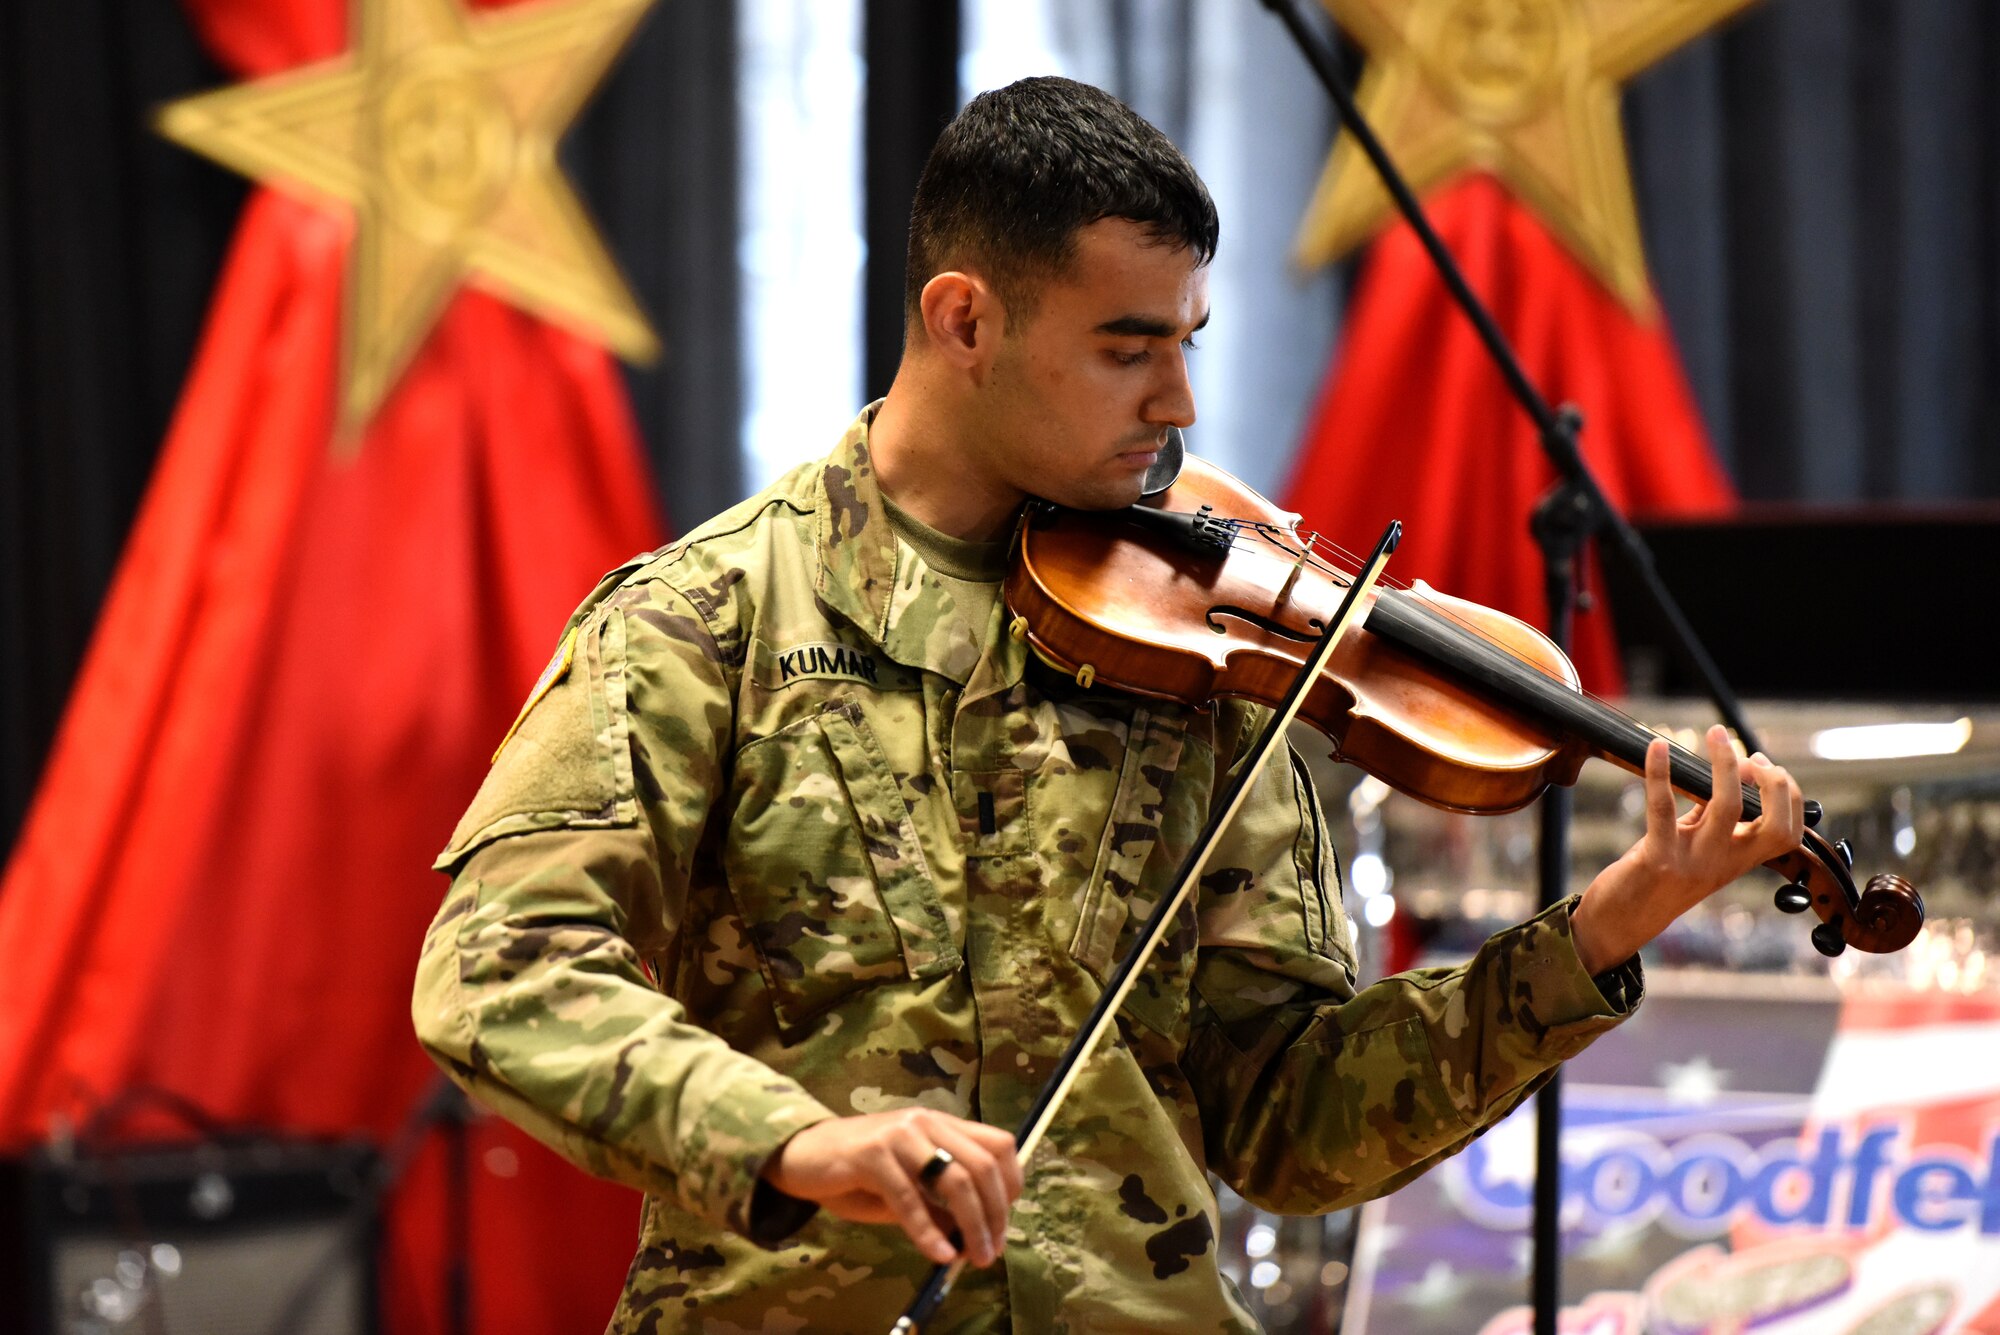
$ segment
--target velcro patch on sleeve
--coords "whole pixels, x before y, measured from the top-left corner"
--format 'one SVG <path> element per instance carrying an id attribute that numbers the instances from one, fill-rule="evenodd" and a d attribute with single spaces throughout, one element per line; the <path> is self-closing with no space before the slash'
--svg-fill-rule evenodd
<path id="1" fill-rule="evenodd" d="M 625 694 L 623 620 L 615 616 L 588 624 L 569 637 L 534 692 L 436 866 L 448 871 L 477 845 L 505 835 L 550 828 L 604 828 L 637 823 L 637 810 L 629 751 L 629 724 Z"/>
<path id="2" fill-rule="evenodd" d="M 572 664 L 577 632 L 573 626 L 564 636 L 555 653 L 538 678 L 516 718 L 499 744 L 488 763 L 494 763 L 519 730 L 523 721 L 550 689 L 566 676 Z"/>

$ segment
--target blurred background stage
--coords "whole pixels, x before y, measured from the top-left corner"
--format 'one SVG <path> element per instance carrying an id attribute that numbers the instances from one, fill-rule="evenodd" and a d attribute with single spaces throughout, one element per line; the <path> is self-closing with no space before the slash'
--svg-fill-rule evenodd
<path id="1" fill-rule="evenodd" d="M 504 69 L 422 61 L 541 7 L 427 0 L 22 1 L 0 7 L 0 898 L 0 1326 L 30 1330 L 540 1332 L 601 1329 L 630 1256 L 638 1198 L 584 1178 L 500 1123 L 439 1098 L 406 1020 L 411 965 L 444 882 L 427 870 L 574 605 L 600 574 L 825 451 L 895 369 L 907 201 L 931 138 L 968 95 L 1030 73 L 1068 73 L 1119 93 L 1184 147 L 1215 193 L 1224 228 L 1193 377 L 1202 418 L 1189 443 L 1339 540 L 1401 512 L 1413 525 L 1398 571 L 1538 620 L 1543 610 L 1524 518 L 1547 468 L 1410 243 L 1329 170 L 1333 112 L 1273 16 L 1247 0 L 555 0 L 533 91 Z M 1544 392 L 1582 406 L 1587 451 L 1768 738 L 1860 851 L 1859 871 L 1898 870 L 1924 889 L 1932 926 L 1901 956 L 1828 962 L 1748 883 L 1688 920 L 1649 958 L 1654 1002 L 1578 1068 L 1566 1151 L 1567 1300 L 1590 1331 L 1999 1331 L 2000 977 L 1986 966 L 2000 922 L 2000 611 L 2000 12 L 1982 0 L 1704 0 L 1679 7 L 1641 69 L 1568 69 L 1548 27 L 1647 6 L 1424 0 L 1479 36 L 1458 74 L 1429 73 L 1458 155 L 1424 195 Z M 1526 1287 L 1519 1136 L 1510 1132 L 1388 1202 L 1322 1221 L 1277 1220 L 1225 1201 L 1230 1270 L 1275 1331 L 1517 1330 Z M 1531 911 L 1532 825 L 1446 818 L 1329 765 L 1321 772 L 1370 971 L 1462 957 L 1482 932 Z M 1594 559 L 1578 662 L 1648 723 L 1695 729 L 1709 716 L 1623 569 Z M 1579 792 L 1578 884 L 1637 831 L 1632 785 L 1593 769 Z M 1596 79 L 1620 109 L 1624 148 L 1565 121 L 1566 149 L 1528 134 L 1570 79 Z M 1757 1277 L 1820 1254 L 1842 1257 L 1844 1287 L 1762 1311 Z M 1410 54 L 1364 23 L 1340 35 L 1349 71 L 1373 75 Z M 372 66 L 346 51 L 370 22 L 405 45 Z"/>

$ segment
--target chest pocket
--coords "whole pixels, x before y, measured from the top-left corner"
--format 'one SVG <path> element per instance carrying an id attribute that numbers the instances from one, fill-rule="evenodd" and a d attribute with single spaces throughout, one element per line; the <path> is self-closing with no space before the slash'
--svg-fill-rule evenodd
<path id="1" fill-rule="evenodd" d="M 1103 984 L 1134 944 L 1161 896 L 1173 893 L 1172 879 L 1204 820 L 1213 752 L 1174 721 L 1143 707 L 1134 711 L 1115 790 L 1089 882 L 1079 905 L 1078 927 L 1070 948 L 1073 956 Z M 1146 968 L 1141 972 L 1121 1009 L 1162 1035 L 1178 1042 L 1185 1034 L 1188 998 L 1198 943 L 1196 896 L 1191 895 L 1181 907 Z"/>
<path id="2" fill-rule="evenodd" d="M 736 758 L 736 799 L 723 862 L 730 889 L 753 943 L 782 1028 L 794 1029 L 861 988 L 899 979 L 934 977 L 956 971 L 961 960 L 908 808 L 873 733 L 857 703 L 842 701 L 740 749 Z"/>

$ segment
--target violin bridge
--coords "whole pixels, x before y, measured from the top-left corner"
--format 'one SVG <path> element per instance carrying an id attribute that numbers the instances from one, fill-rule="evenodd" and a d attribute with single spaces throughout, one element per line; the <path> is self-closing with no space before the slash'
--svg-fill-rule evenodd
<path id="1" fill-rule="evenodd" d="M 1276 604 L 1281 605 L 1288 602 L 1299 577 L 1309 558 L 1309 548 L 1301 546 L 1297 559 L 1276 596 Z"/>

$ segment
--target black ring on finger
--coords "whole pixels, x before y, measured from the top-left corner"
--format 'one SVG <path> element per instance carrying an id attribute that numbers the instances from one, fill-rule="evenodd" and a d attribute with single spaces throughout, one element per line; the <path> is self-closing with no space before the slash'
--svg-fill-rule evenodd
<path id="1" fill-rule="evenodd" d="M 934 1187 L 939 1178 L 955 1161 L 955 1157 L 942 1146 L 935 1147 L 918 1174 L 919 1182 L 927 1189 Z"/>

